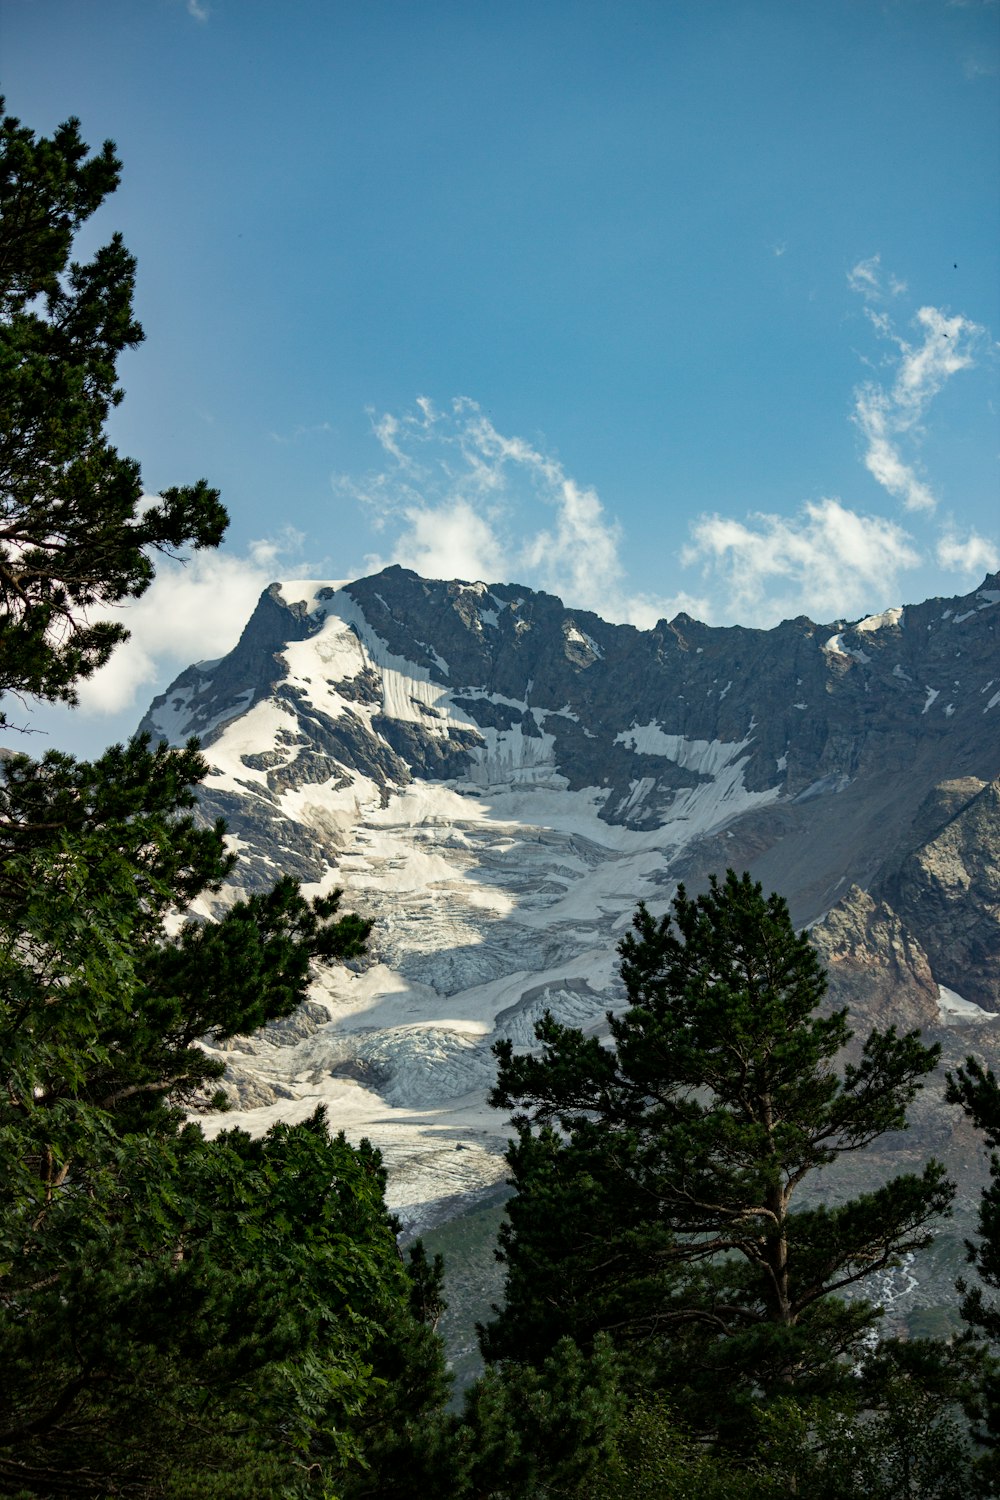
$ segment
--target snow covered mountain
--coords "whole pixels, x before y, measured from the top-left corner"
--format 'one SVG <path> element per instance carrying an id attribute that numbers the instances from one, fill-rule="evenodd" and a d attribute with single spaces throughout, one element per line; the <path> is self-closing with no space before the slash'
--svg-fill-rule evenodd
<path id="1" fill-rule="evenodd" d="M 913 991 L 925 1024 L 979 1025 L 1000 1008 L 1000 919 L 995 874 L 1000 853 L 996 796 L 987 792 L 1000 770 L 1000 576 L 968 596 L 891 610 L 853 624 L 795 619 L 770 630 L 708 627 L 684 615 L 641 632 L 514 585 L 431 581 L 392 567 L 358 582 L 272 584 L 228 657 L 188 668 L 150 708 L 140 728 L 177 744 L 196 734 L 212 767 L 201 803 L 207 817 L 224 816 L 241 859 L 238 878 L 251 889 L 289 871 L 314 890 L 344 886 L 347 906 L 376 918 L 368 962 L 324 976 L 298 1015 L 230 1048 L 228 1080 L 243 1123 L 254 1130 L 327 1102 L 332 1122 L 383 1147 L 391 1170 L 390 1195 L 405 1217 L 422 1218 L 429 1202 L 502 1177 L 503 1124 L 483 1104 L 498 1035 L 526 1045 L 543 1010 L 599 1033 L 607 1007 L 621 1002 L 614 949 L 639 898 L 663 910 L 681 878 L 694 888 L 712 871 L 743 867 L 788 897 L 797 924 L 814 923 L 835 977 L 896 921 L 927 960 Z M 945 838 L 929 865 L 917 851 Z M 964 815 L 963 831 L 948 844 L 947 827 Z M 883 913 L 873 927 L 863 902 Z"/>

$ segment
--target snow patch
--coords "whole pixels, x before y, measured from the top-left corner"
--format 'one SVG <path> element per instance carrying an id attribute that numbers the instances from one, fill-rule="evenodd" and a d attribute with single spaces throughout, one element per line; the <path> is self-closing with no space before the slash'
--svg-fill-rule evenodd
<path id="1" fill-rule="evenodd" d="M 842 773 L 832 773 L 813 782 L 803 789 L 794 799 L 797 804 L 816 797 L 839 793 L 846 789 L 851 783 L 852 778 Z"/>
<path id="2" fill-rule="evenodd" d="M 557 773 L 555 754 L 555 736 L 543 731 L 538 735 L 525 735 L 522 723 L 518 723 L 504 730 L 487 727 L 476 730 L 484 742 L 482 747 L 473 747 L 470 752 L 473 763 L 469 771 L 469 780 L 485 788 L 506 783 L 514 784 L 543 782 L 557 786 L 568 786 L 568 780 Z"/>
<path id="3" fill-rule="evenodd" d="M 831 655 L 837 655 L 849 658 L 862 663 L 868 663 L 872 659 L 862 650 L 845 646 L 842 633 L 838 633 L 829 639 L 820 649 Z"/>
<path id="4" fill-rule="evenodd" d="M 903 607 L 893 607 L 881 613 L 869 616 L 860 621 L 853 627 L 855 631 L 870 633 L 886 627 L 898 626 L 903 616 Z"/>
<path id="5" fill-rule="evenodd" d="M 567 643 L 582 645 L 597 659 L 603 659 L 604 652 L 589 634 L 580 630 L 573 621 L 564 623 L 563 632 Z"/>
<path id="6" fill-rule="evenodd" d="M 945 1024 L 993 1022 L 1000 1019 L 995 1013 L 986 1010 L 974 1002 L 968 1000 L 949 988 L 939 985 L 939 1009 L 941 1017 Z"/>
<path id="7" fill-rule="evenodd" d="M 634 724 L 629 730 L 622 731 L 615 736 L 615 743 L 624 745 L 639 753 L 663 757 L 683 768 L 708 777 L 713 777 L 730 764 L 734 757 L 750 743 L 749 738 L 739 742 L 724 742 L 716 740 L 690 740 L 682 735 L 665 733 L 655 721 L 642 726 Z"/>
<path id="8" fill-rule="evenodd" d="M 324 613 L 327 602 L 326 598 L 320 598 L 319 594 L 337 593 L 351 581 L 347 579 L 337 581 L 323 580 L 297 580 L 282 580 L 277 584 L 278 596 L 282 602 L 291 607 L 297 604 L 306 604 L 308 614 Z"/>
<path id="9" fill-rule="evenodd" d="M 699 784 L 676 793 L 670 806 L 668 818 L 662 833 L 680 839 L 683 843 L 722 826 L 750 808 L 765 805 L 777 799 L 781 788 L 776 787 L 760 792 L 751 792 L 744 786 L 744 769 L 749 756 L 742 754 L 752 742 L 752 732 L 739 742 L 696 740 L 664 732 L 658 724 L 651 722 L 619 733 L 614 740 L 641 753 L 662 757 L 706 779 Z"/>

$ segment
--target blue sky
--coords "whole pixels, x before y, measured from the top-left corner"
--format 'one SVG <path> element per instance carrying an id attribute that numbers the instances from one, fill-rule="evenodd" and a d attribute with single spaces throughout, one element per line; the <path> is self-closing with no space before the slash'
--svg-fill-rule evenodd
<path id="1" fill-rule="evenodd" d="M 855 618 L 899 602 L 966 591 L 1000 561 L 1000 4 L 951 0 L 491 0 L 3 0 L 0 43 L 7 108 L 41 133 L 76 113 L 91 144 L 113 137 L 124 161 L 123 185 L 95 222 L 92 243 L 120 228 L 139 262 L 137 307 L 148 341 L 121 362 L 126 400 L 113 419 L 116 442 L 141 461 L 147 490 L 206 476 L 222 489 L 233 523 L 223 551 L 164 572 L 131 617 L 135 637 L 70 716 L 39 714 L 53 742 L 88 751 L 131 728 L 151 696 L 184 664 L 229 649 L 263 585 L 285 575 L 345 579 L 397 560 L 431 575 L 518 580 L 614 618 L 645 624 L 683 609 L 715 623 L 770 624 L 789 614 Z"/>

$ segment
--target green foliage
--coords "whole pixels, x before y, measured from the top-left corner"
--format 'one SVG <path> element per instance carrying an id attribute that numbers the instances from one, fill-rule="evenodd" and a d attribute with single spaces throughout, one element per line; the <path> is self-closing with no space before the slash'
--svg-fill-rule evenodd
<path id="1" fill-rule="evenodd" d="M 122 394 L 116 383 L 116 359 L 144 336 L 131 311 L 135 265 L 117 233 L 86 264 L 71 260 L 74 236 L 118 184 L 120 165 L 111 142 L 90 158 L 75 119 L 65 122 L 50 139 L 38 138 L 11 116 L 0 117 L 0 691 L 75 702 L 74 684 L 104 663 L 127 632 L 119 622 L 87 619 L 88 611 L 140 596 L 154 577 L 151 551 L 218 545 L 227 521 L 217 493 L 204 482 L 166 490 L 152 503 L 144 503 L 138 464 L 118 454 L 105 435 L 104 423 Z"/>
<path id="2" fill-rule="evenodd" d="M 31 1492 L 103 1493 L 110 1482 L 123 1494 L 150 1495 L 176 1465 L 230 1465 L 221 1441 L 227 1434 L 241 1439 L 248 1455 L 282 1456 L 288 1476 L 320 1444 L 342 1463 L 356 1454 L 352 1423 L 374 1391 L 370 1349 L 379 1332 L 379 1317 L 405 1294 L 382 1198 L 382 1180 L 376 1157 L 330 1138 L 321 1114 L 298 1126 L 277 1126 L 260 1142 L 236 1130 L 209 1142 L 192 1126 L 176 1137 L 108 1134 L 95 1142 L 85 1163 L 87 1193 L 74 1170 L 29 1227 L 15 1205 L 4 1204 L 4 1248 L 13 1262 L 3 1282 L 0 1324 L 7 1376 L 0 1404 L 0 1477 L 19 1480 Z M 17 1229 L 29 1244 L 15 1255 Z"/>
<path id="3" fill-rule="evenodd" d="M 599 1335 L 588 1358 L 568 1339 L 561 1340 L 539 1367 L 513 1364 L 502 1370 L 490 1371 L 466 1393 L 464 1440 L 471 1445 L 468 1480 L 469 1494 L 482 1500 L 542 1500 L 549 1496 L 589 1496 L 615 1455 L 615 1438 L 624 1416 L 624 1401 L 619 1385 L 616 1359 L 609 1340 Z"/>
<path id="4" fill-rule="evenodd" d="M 586 1500 L 632 1500 L 640 1495 L 645 1500 L 758 1500 L 784 1500 L 789 1493 L 784 1475 L 770 1472 L 768 1467 L 752 1460 L 742 1462 L 711 1453 L 680 1426 L 670 1404 L 661 1393 L 639 1396 L 631 1405 L 617 1432 L 614 1452 L 605 1470 L 586 1493 Z"/>
<path id="5" fill-rule="evenodd" d="M 415 1495 L 437 1451 L 452 1441 L 441 1412 L 447 1387 L 438 1340 L 422 1319 L 440 1300 L 440 1265 L 417 1258 L 410 1276 L 399 1258 L 378 1153 L 330 1136 L 323 1112 L 255 1139 L 236 1129 L 210 1139 L 184 1120 L 193 1104 L 206 1101 L 223 1070 L 218 1044 L 290 1013 L 304 997 L 315 964 L 360 955 L 371 924 L 339 911 L 339 892 L 308 901 L 291 879 L 226 907 L 216 922 L 193 919 L 191 903 L 220 889 L 232 866 L 220 827 L 203 827 L 194 801 L 205 766 L 194 742 L 181 751 L 136 740 L 86 764 L 60 753 L 0 762 L 0 1492 L 25 1496 L 205 1497 Z M 91 159 L 72 120 L 45 141 L 7 117 L 0 121 L 0 692 L 74 701 L 74 684 L 102 664 L 126 631 L 91 614 L 141 594 L 153 576 L 152 553 L 218 543 L 226 514 L 205 482 L 144 501 L 138 467 L 108 444 L 103 425 L 117 401 L 116 357 L 143 336 L 132 315 L 133 263 L 117 235 L 85 265 L 70 261 L 74 236 L 118 182 L 119 165 L 110 142 Z"/>
<path id="6" fill-rule="evenodd" d="M 184 922 L 168 938 L 163 921 L 229 871 L 221 830 L 197 827 L 190 810 L 200 757 L 134 742 L 89 767 L 56 755 L 37 765 L 15 757 L 0 775 L 6 853 L 0 871 L 0 1333 L 6 1376 L 0 1396 L 0 1478 L 30 1493 L 104 1494 L 109 1481 L 123 1494 L 197 1493 L 190 1475 L 215 1473 L 217 1494 L 252 1494 L 255 1470 L 282 1475 L 273 1493 L 322 1493 L 335 1475 L 343 1494 L 416 1494 L 409 1481 L 447 1445 L 447 1426 L 438 1418 L 447 1391 L 438 1340 L 417 1314 L 435 1317 L 441 1265 L 417 1256 L 412 1277 L 403 1268 L 383 1201 L 384 1175 L 375 1152 L 330 1139 L 322 1115 L 297 1126 L 277 1126 L 258 1142 L 235 1130 L 210 1141 L 184 1121 L 183 1105 L 218 1077 L 222 1064 L 204 1047 L 289 1012 L 303 997 L 313 963 L 359 953 L 370 924 L 337 914 L 338 894 L 308 903 L 290 881 L 230 907 L 217 923 Z"/>
<path id="7" fill-rule="evenodd" d="M 671 1393 L 647 1388 L 626 1394 L 627 1367 L 606 1334 L 599 1334 L 591 1357 L 584 1356 L 569 1339 L 561 1341 L 539 1370 L 514 1363 L 494 1366 L 467 1396 L 463 1438 L 469 1447 L 468 1494 L 480 1500 L 725 1500 L 783 1500 L 791 1494 L 829 1500 L 953 1500 L 975 1493 L 974 1457 L 956 1402 L 970 1370 L 966 1351 L 953 1352 L 939 1345 L 883 1344 L 864 1362 L 855 1390 L 814 1398 L 791 1392 L 749 1409 L 745 1453 L 715 1449 L 683 1424 Z"/>
<path id="8" fill-rule="evenodd" d="M 487 1360 L 543 1359 L 563 1335 L 589 1349 L 598 1331 L 607 1330 L 630 1358 L 632 1387 L 669 1388 L 685 1419 L 734 1441 L 745 1433 L 750 1405 L 796 1391 L 801 1397 L 853 1384 L 852 1370 L 880 1313 L 868 1303 L 837 1296 L 930 1240 L 929 1225 L 948 1208 L 953 1192 L 936 1162 L 841 1205 L 796 1206 L 794 1196 L 808 1176 L 905 1123 L 905 1110 L 938 1056 L 914 1035 L 872 1031 L 857 1062 L 838 1072 L 833 1063 L 849 1038 L 845 1012 L 819 1013 L 826 980 L 805 935 L 795 935 L 782 899 L 731 873 L 693 900 L 680 888 L 671 913 L 658 922 L 641 906 L 620 950 L 630 1009 L 608 1019 L 612 1047 L 546 1017 L 537 1028 L 541 1055 L 515 1056 L 510 1043 L 500 1043 L 496 1107 L 519 1106 L 509 1160 L 514 1188 L 499 1249 L 507 1269 L 505 1306 L 480 1336 Z"/>
<path id="9" fill-rule="evenodd" d="M 979 1279 L 988 1287 L 1000 1288 L 1000 1158 L 997 1154 L 1000 1143 L 1000 1087 L 994 1074 L 970 1056 L 954 1075 L 948 1074 L 948 1102 L 960 1104 L 984 1137 L 990 1152 L 990 1182 L 981 1195 L 978 1222 L 979 1241 L 967 1245 L 969 1261 L 975 1268 Z M 985 1299 L 981 1287 L 963 1286 L 963 1316 L 989 1336 L 994 1343 L 1000 1343 L 1000 1305 Z"/>
<path id="10" fill-rule="evenodd" d="M 941 1345 L 910 1346 L 890 1343 L 877 1350 L 864 1369 L 859 1389 L 853 1396 L 801 1402 L 786 1397 L 755 1413 L 756 1439 L 776 1494 L 807 1494 L 815 1500 L 962 1500 L 976 1492 L 975 1453 L 957 1401 L 966 1373 L 963 1360 Z"/>
<path id="11" fill-rule="evenodd" d="M 419 1323 L 436 1330 L 447 1305 L 444 1299 L 444 1259 L 439 1253 L 429 1258 L 422 1240 L 418 1240 L 410 1247 L 407 1269 L 410 1280 L 409 1304 L 412 1313 Z"/>
<path id="12" fill-rule="evenodd" d="M 986 1360 L 977 1391 L 969 1409 L 982 1425 L 976 1434 L 987 1450 L 980 1461 L 980 1473 L 989 1493 L 1000 1491 L 1000 1303 L 985 1296 L 984 1288 L 1000 1289 L 1000 1108 L 1000 1084 L 993 1072 L 969 1055 L 964 1065 L 948 1076 L 947 1100 L 960 1105 L 982 1134 L 990 1153 L 989 1164 L 990 1180 L 982 1192 L 979 1205 L 977 1241 L 966 1243 L 967 1255 L 978 1279 L 971 1284 L 963 1280 L 958 1283 L 963 1318 L 987 1340 L 993 1355 Z"/>
<path id="13" fill-rule="evenodd" d="M 455 1422 L 445 1412 L 452 1382 L 445 1372 L 442 1345 L 434 1329 L 444 1306 L 442 1294 L 443 1266 L 440 1256 L 429 1260 L 419 1241 L 411 1248 L 404 1274 L 398 1261 L 402 1293 L 384 1307 L 369 1353 L 377 1383 L 354 1425 L 363 1462 L 344 1466 L 335 1488 L 339 1500 L 451 1500 L 462 1494 L 466 1466 L 461 1446 L 456 1440 Z M 314 1442 L 313 1453 L 319 1458 L 324 1450 Z"/>

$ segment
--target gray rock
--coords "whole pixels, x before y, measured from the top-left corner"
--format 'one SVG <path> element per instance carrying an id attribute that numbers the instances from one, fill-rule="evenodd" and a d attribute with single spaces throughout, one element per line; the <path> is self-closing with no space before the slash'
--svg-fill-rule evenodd
<path id="1" fill-rule="evenodd" d="M 925 842 L 892 863 L 876 884 L 912 929 L 920 933 L 938 981 L 988 1010 L 1000 1012 L 1000 778 L 987 786 L 973 778 L 966 778 L 936 787 L 918 813 L 917 828 L 933 830 Z"/>

